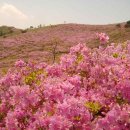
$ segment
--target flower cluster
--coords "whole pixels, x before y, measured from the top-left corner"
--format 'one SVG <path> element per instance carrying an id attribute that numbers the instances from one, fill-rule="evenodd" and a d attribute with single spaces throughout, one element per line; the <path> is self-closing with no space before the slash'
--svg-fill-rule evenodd
<path id="1" fill-rule="evenodd" d="M 100 40 L 102 44 L 108 43 L 109 39 L 109 36 L 107 34 L 103 33 L 97 33 L 97 36 Z"/>
<path id="2" fill-rule="evenodd" d="M 129 42 L 119 44 L 112 44 L 106 47 L 101 47 L 93 49 L 87 48 L 84 44 L 80 44 L 70 49 L 70 53 L 62 56 L 60 62 L 60 63 L 49 65 L 45 63 L 41 63 L 39 64 L 32 62 L 25 63 L 24 61 L 20 60 L 15 63 L 15 68 L 10 69 L 6 75 L 0 79 L 0 129 L 3 130 L 129 130 L 130 128 L 130 52 L 129 48 L 130 46 Z"/>

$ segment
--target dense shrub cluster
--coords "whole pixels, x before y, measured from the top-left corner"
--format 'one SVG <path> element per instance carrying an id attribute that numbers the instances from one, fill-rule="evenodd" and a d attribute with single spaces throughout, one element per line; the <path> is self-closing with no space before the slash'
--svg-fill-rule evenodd
<path id="1" fill-rule="evenodd" d="M 118 45 L 114 43 L 106 47 L 101 46 L 97 49 L 92 49 L 88 48 L 83 44 L 79 44 L 71 48 L 70 49 L 70 53 L 66 54 L 61 57 L 60 63 L 51 65 L 44 63 L 39 64 L 32 62 L 25 63 L 24 61 L 20 60 L 15 63 L 15 69 L 10 69 L 8 73 L 0 81 L 0 129 L 3 130 L 129 130 L 130 128 L 130 41 Z M 108 39 L 107 35 L 98 35 L 104 37 L 104 36 Z M 105 40 L 101 38 L 100 40 L 104 42 Z"/>

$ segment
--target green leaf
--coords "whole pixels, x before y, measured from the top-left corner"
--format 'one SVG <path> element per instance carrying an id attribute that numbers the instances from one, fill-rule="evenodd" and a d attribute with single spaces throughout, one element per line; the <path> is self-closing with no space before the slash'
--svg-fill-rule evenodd
<path id="1" fill-rule="evenodd" d="M 118 53 L 114 53 L 113 56 L 114 58 L 118 58 L 119 56 L 119 54 Z"/>
<path id="2" fill-rule="evenodd" d="M 100 111 L 101 107 L 101 106 L 98 102 L 94 102 L 90 101 L 91 102 L 87 102 L 85 103 L 85 107 L 89 109 L 91 113 L 92 112 L 94 114 L 96 114 Z"/>

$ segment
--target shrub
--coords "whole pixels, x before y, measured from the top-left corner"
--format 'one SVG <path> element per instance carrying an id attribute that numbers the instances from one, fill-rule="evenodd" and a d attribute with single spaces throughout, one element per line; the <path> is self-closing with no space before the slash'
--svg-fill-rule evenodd
<path id="1" fill-rule="evenodd" d="M 90 130 L 122 130 L 130 130 L 130 93 L 129 95 L 130 89 L 130 45 L 129 41 L 121 44 L 112 44 L 104 48 L 104 42 L 100 47 L 95 49 L 91 49 L 87 47 L 83 44 L 79 44 L 71 48 L 70 49 L 70 53 L 62 56 L 59 64 L 53 64 L 49 65 L 45 63 L 40 63 L 30 62 L 26 63 L 22 60 L 18 60 L 15 64 L 15 68 L 10 69 L 5 76 L 0 79 L 0 129 L 5 130 L 17 130 L 21 129 L 32 130 Z M 102 37 L 108 39 L 108 37 L 105 33 L 105 35 L 100 35 L 102 43 Z"/>
<path id="2" fill-rule="evenodd" d="M 126 22 L 128 23 L 126 24 L 130 25 L 130 20 Z"/>
<path id="3" fill-rule="evenodd" d="M 130 27 L 130 21 L 127 21 L 125 25 L 125 29 L 126 28 Z"/>
<path id="4" fill-rule="evenodd" d="M 21 33 L 26 33 L 27 31 L 27 29 L 23 29 L 25 30 L 21 30 Z"/>
<path id="5" fill-rule="evenodd" d="M 33 29 L 35 27 L 31 26 L 30 25 L 30 29 Z"/>

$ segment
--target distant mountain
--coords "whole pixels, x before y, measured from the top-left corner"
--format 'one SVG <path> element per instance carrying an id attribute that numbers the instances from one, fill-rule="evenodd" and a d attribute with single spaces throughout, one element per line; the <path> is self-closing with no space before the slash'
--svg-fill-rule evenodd
<path id="1" fill-rule="evenodd" d="M 17 58 L 18 59 L 22 59 L 26 60 L 31 59 L 35 60 L 39 62 L 44 61 L 52 63 L 54 48 L 55 45 L 57 45 L 56 50 L 56 60 L 58 61 L 59 58 L 61 54 L 66 53 L 67 53 L 70 47 L 74 45 L 79 43 L 83 43 L 87 44 L 87 46 L 92 48 L 100 46 L 99 45 L 99 43 L 95 36 L 96 31 L 97 32 L 106 32 L 110 37 L 110 42 L 125 42 L 126 40 L 130 40 L 130 28 L 126 28 L 124 27 L 125 23 L 120 23 L 122 24 L 99 25 L 93 25 L 73 24 L 68 24 L 52 25 L 43 27 L 27 29 L 28 30 L 22 30 L 11 27 L 4 26 L 0 27 L 0 34 L 4 35 L 0 37 L 0 68 L 8 68 L 8 66 L 14 64 Z"/>

